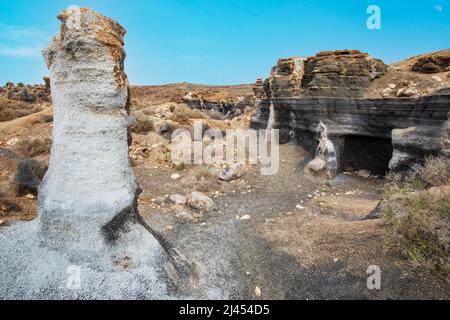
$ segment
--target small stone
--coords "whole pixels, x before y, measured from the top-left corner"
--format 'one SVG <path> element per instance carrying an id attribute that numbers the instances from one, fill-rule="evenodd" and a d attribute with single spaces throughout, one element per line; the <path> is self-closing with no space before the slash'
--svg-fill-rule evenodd
<path id="1" fill-rule="evenodd" d="M 334 258 L 333 260 L 335 263 L 338 262 L 338 258 Z"/>
<path id="2" fill-rule="evenodd" d="M 368 178 L 369 178 L 371 174 L 370 173 L 369 171 L 365 170 L 362 170 L 358 171 L 357 175 L 361 177 Z"/>
<path id="3" fill-rule="evenodd" d="M 260 298 L 262 294 L 261 289 L 257 286 L 256 285 L 254 292 L 255 296 L 258 298 Z"/>
<path id="4" fill-rule="evenodd" d="M 241 177 L 244 173 L 244 169 L 243 165 L 238 163 L 234 163 L 222 169 L 217 172 L 217 177 L 221 180 L 225 181 L 229 181 L 237 179 Z"/>
<path id="5" fill-rule="evenodd" d="M 35 199 L 35 196 L 32 194 L 27 194 L 26 197 L 30 199 Z"/>
<path id="6" fill-rule="evenodd" d="M 195 219 L 194 218 L 192 214 L 188 212 L 179 212 L 181 213 L 177 213 L 175 217 L 177 221 L 182 223 L 191 222 Z"/>
<path id="7" fill-rule="evenodd" d="M 297 205 L 296 208 L 300 210 L 302 210 L 306 208 L 300 205 Z"/>
<path id="8" fill-rule="evenodd" d="M 176 180 L 182 177 L 181 176 L 181 175 L 177 173 L 175 173 L 171 175 L 171 179 Z"/>
<path id="9" fill-rule="evenodd" d="M 203 211 L 207 212 L 213 210 L 215 207 L 214 201 L 211 198 L 200 192 L 192 192 L 189 196 L 187 200 L 188 205 L 193 209 L 199 211 Z"/>
<path id="10" fill-rule="evenodd" d="M 326 166 L 326 162 L 322 159 L 318 158 L 316 158 L 311 161 L 310 161 L 306 167 L 306 170 L 309 171 L 315 172 L 319 172 L 324 170 Z"/>
<path id="11" fill-rule="evenodd" d="M 249 215 L 245 215 L 241 217 L 240 220 L 250 220 L 251 218 L 251 216 Z"/>
<path id="12" fill-rule="evenodd" d="M 390 83 L 392 84 L 388 84 L 388 87 L 391 89 L 395 89 L 396 88 L 396 84 Z"/>
<path id="13" fill-rule="evenodd" d="M 186 204 L 187 200 L 188 199 L 184 196 L 180 194 L 171 194 L 169 198 L 172 203 L 178 205 L 182 205 Z"/>

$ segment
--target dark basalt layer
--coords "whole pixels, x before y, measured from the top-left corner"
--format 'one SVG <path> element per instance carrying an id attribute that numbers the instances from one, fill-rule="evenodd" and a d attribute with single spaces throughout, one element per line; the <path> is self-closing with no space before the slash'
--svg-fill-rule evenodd
<path id="1" fill-rule="evenodd" d="M 388 99 L 370 99 L 319 97 L 315 98 L 302 97 L 294 98 L 278 98 L 272 100 L 274 108 L 274 128 L 280 130 L 281 143 L 295 142 L 312 151 L 316 151 L 322 124 L 327 129 L 327 137 L 334 145 L 338 162 L 337 166 L 339 171 L 347 169 L 372 169 L 381 173 L 381 165 L 371 168 L 372 159 L 381 154 L 383 159 L 393 154 L 390 165 L 391 170 L 411 169 L 416 164 L 424 160 L 425 156 L 442 154 L 449 156 L 447 123 L 450 109 L 450 95 L 438 95 L 416 98 Z M 266 99 L 262 101 L 260 108 L 251 121 L 251 127 L 255 129 L 267 128 L 270 111 L 270 100 Z M 357 158 L 353 162 L 353 168 L 349 168 L 349 158 Z M 374 148 L 364 148 L 364 145 L 372 145 Z M 366 168 L 364 168 L 364 162 L 368 163 Z M 357 137 L 366 137 L 366 140 Z"/>

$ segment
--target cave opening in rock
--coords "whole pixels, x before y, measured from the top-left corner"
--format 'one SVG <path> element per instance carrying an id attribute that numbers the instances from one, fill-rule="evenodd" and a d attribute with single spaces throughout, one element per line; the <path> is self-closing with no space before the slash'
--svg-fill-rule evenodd
<path id="1" fill-rule="evenodd" d="M 389 138 L 379 138 L 355 135 L 345 136 L 345 142 L 342 157 L 342 169 L 345 171 L 353 171 L 366 170 L 377 175 L 385 175 L 389 170 L 388 166 L 393 153 L 392 140 Z"/>

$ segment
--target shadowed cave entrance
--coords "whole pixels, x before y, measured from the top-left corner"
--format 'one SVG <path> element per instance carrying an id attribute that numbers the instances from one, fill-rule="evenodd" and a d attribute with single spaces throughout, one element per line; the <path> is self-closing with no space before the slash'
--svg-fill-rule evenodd
<path id="1" fill-rule="evenodd" d="M 344 147 L 341 154 L 342 169 L 345 171 L 352 171 L 367 170 L 373 174 L 380 175 L 385 175 L 389 170 L 388 164 L 392 157 L 393 151 L 392 140 L 389 138 L 378 138 L 355 135 L 349 135 L 344 137 Z"/>

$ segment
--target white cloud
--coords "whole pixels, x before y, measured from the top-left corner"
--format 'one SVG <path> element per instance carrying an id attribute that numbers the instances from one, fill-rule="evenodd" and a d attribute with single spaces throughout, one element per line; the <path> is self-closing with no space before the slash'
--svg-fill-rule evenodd
<path id="1" fill-rule="evenodd" d="M 442 12 L 443 11 L 443 7 L 440 5 L 435 5 L 434 8 L 437 12 Z"/>
<path id="2" fill-rule="evenodd" d="M 22 27 L 0 24 L 0 56 L 6 57 L 25 58 L 42 58 L 41 51 L 49 43 L 51 38 L 48 33 L 40 29 L 32 27 Z"/>
<path id="3" fill-rule="evenodd" d="M 42 47 L 37 46 L 37 47 L 31 47 L 22 46 L 12 47 L 0 45 L 0 56 L 6 57 L 23 58 L 42 58 L 42 54 L 41 53 Z"/>

